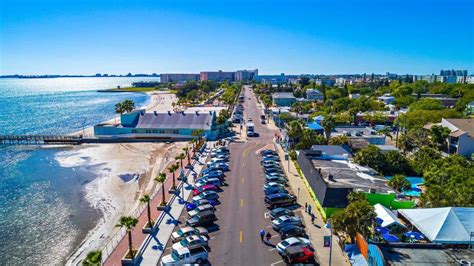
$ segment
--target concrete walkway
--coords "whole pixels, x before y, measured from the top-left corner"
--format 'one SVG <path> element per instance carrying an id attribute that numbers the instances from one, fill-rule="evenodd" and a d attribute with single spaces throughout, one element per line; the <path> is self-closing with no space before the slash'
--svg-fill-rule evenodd
<path id="1" fill-rule="evenodd" d="M 142 260 L 139 265 L 158 265 L 161 257 L 165 251 L 164 248 L 176 226 L 177 226 L 177 221 L 185 208 L 185 204 L 177 198 L 171 203 L 171 209 L 169 214 L 163 213 L 164 219 L 158 227 L 158 231 L 152 234 L 147 238 L 142 247 L 144 251 L 142 255 Z M 192 188 L 194 184 L 194 178 L 188 176 L 188 184 L 180 184 L 185 186 L 184 197 L 182 197 L 182 192 L 179 196 L 187 200 L 192 193 Z M 198 175 L 205 166 L 198 163 L 194 164 L 194 171 L 189 172 L 191 176 L 195 171 Z M 207 156 L 205 152 L 199 159 L 200 162 L 205 163 Z"/>
<path id="2" fill-rule="evenodd" d="M 139 220 L 138 224 L 133 228 L 132 233 L 132 243 L 134 249 L 139 249 L 142 244 L 148 236 L 148 234 L 143 234 L 142 229 L 147 222 L 148 222 L 148 218 L 146 208 L 145 208 L 137 219 Z M 128 251 L 128 238 L 126 233 L 119 243 L 105 261 L 104 265 L 109 265 L 116 266 L 121 265 L 121 261 L 122 259 Z M 153 221 L 157 221 L 160 216 L 162 212 L 157 210 L 157 205 L 162 201 L 161 184 L 159 190 L 151 201 L 150 203 L 151 211 L 151 217 Z M 169 201 L 172 195 L 167 192 L 172 186 L 172 176 L 169 172 L 167 179 L 164 184 L 165 190 L 165 200 Z M 176 178 L 179 176 L 180 170 L 179 168 L 175 173 Z M 187 158 L 183 160 L 184 166 L 188 164 Z M 177 187 L 180 182 L 176 180 Z"/>
<path id="3" fill-rule="evenodd" d="M 329 265 L 329 255 L 330 251 L 329 247 L 323 247 L 323 236 L 330 236 L 330 230 L 325 228 L 325 221 L 323 221 L 322 217 L 318 210 L 316 205 L 305 185 L 302 178 L 298 174 L 293 162 L 285 161 L 285 153 L 279 144 L 274 144 L 282 161 L 281 164 L 289 180 L 289 184 L 294 194 L 298 196 L 298 203 L 304 207 L 306 202 L 311 206 L 311 210 L 315 215 L 315 225 L 311 225 L 311 218 L 309 214 L 304 211 L 302 211 L 304 223 L 307 225 L 306 230 L 315 249 L 321 265 Z M 333 238 L 332 259 L 332 265 L 350 265 L 338 243 L 336 243 L 336 238 Z"/>

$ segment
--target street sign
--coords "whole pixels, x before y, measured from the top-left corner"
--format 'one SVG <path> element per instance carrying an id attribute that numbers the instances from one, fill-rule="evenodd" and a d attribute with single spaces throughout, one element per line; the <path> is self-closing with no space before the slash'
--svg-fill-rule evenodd
<path id="1" fill-rule="evenodd" d="M 332 237 L 328 236 L 324 236 L 323 239 L 323 244 L 324 242 L 323 246 L 326 247 L 330 247 L 331 240 L 329 239 Z"/>

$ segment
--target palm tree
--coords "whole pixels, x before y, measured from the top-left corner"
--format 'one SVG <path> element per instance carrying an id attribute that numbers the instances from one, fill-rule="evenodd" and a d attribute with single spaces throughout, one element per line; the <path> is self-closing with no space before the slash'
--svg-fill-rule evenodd
<path id="1" fill-rule="evenodd" d="M 159 183 L 161 183 L 162 199 L 161 203 L 159 204 L 162 206 L 166 205 L 165 198 L 164 183 L 166 180 L 166 174 L 162 172 L 154 179 Z"/>
<path id="2" fill-rule="evenodd" d="M 147 204 L 147 208 L 148 222 L 148 226 L 150 229 L 153 225 L 151 218 L 151 214 L 150 203 L 151 200 L 149 195 L 147 193 L 140 198 L 140 201 Z"/>
<path id="3" fill-rule="evenodd" d="M 198 149 L 201 146 L 202 142 L 202 137 L 204 133 L 204 130 L 202 129 L 197 129 L 193 131 L 191 135 L 198 138 Z"/>
<path id="4" fill-rule="evenodd" d="M 175 159 L 180 161 L 180 166 L 182 171 L 183 165 L 183 159 L 187 158 L 186 157 L 184 153 L 180 153 L 179 155 L 175 157 Z"/>
<path id="5" fill-rule="evenodd" d="M 287 130 L 289 138 L 292 140 L 292 145 L 293 147 L 294 143 L 299 142 L 300 138 L 302 138 L 304 129 L 305 129 L 305 125 L 303 121 L 304 120 L 299 119 L 297 120 L 291 121 L 287 126 Z"/>
<path id="6" fill-rule="evenodd" d="M 125 228 L 128 234 L 129 242 L 129 254 L 132 259 L 134 259 L 134 256 L 135 254 L 133 250 L 132 241 L 132 237 L 131 233 L 133 229 L 137 224 L 138 223 L 138 219 L 130 216 L 122 216 L 119 221 L 119 223 L 115 226 L 118 227 Z"/>
<path id="7" fill-rule="evenodd" d="M 175 178 L 175 171 L 180 167 L 176 164 L 171 165 L 169 168 L 168 166 L 168 170 L 171 174 L 172 173 L 173 180 L 172 189 L 176 189 Z"/>
<path id="8" fill-rule="evenodd" d="M 182 149 L 185 153 L 187 157 L 188 163 L 189 165 L 190 163 L 190 152 L 189 154 L 190 147 L 185 147 Z"/>
<path id="9" fill-rule="evenodd" d="M 195 152 L 196 148 L 195 146 L 196 142 L 196 139 L 193 139 L 190 141 L 192 145 L 193 156 L 195 156 Z"/>
<path id="10" fill-rule="evenodd" d="M 126 112 L 130 112 L 134 110 L 135 109 L 135 105 L 134 101 L 127 99 L 122 102 L 124 111 Z"/>
<path id="11" fill-rule="evenodd" d="M 88 253 L 85 259 L 82 263 L 83 266 L 97 266 L 101 265 L 102 259 L 102 254 L 101 250 L 93 250 Z"/>
<path id="12" fill-rule="evenodd" d="M 119 102 L 121 103 L 117 103 L 115 106 L 115 111 L 116 113 L 121 115 L 122 114 L 125 112 L 124 108 L 123 103 Z"/>
<path id="13" fill-rule="evenodd" d="M 321 122 L 321 126 L 325 129 L 324 130 L 326 138 L 326 142 L 328 143 L 331 135 L 331 133 L 335 126 L 335 120 L 333 116 L 331 115 L 327 117 Z"/>

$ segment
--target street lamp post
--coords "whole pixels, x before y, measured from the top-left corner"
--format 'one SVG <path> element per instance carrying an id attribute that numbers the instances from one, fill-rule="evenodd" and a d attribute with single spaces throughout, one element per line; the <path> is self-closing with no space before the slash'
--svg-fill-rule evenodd
<path id="1" fill-rule="evenodd" d="M 329 229 L 330 231 L 330 241 L 329 245 L 330 249 L 329 260 L 329 266 L 331 266 L 332 260 L 332 241 L 333 235 L 331 226 L 330 222 L 330 218 L 328 218 L 325 227 Z"/>
<path id="2" fill-rule="evenodd" d="M 298 186 L 297 193 L 297 200 L 299 201 L 300 188 Z"/>

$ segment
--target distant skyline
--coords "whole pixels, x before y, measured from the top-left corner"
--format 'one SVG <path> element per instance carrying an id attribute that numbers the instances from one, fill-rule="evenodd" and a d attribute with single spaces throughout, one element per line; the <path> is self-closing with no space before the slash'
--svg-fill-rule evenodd
<path id="1" fill-rule="evenodd" d="M 81 1 L 21 1 L 4 0 L 0 2 L 0 75 L 20 74 L 24 75 L 71 74 L 92 75 L 96 73 L 121 74 L 134 73 L 196 73 L 203 71 L 250 69 L 258 68 L 260 74 L 345 74 L 358 73 L 439 74 L 440 69 L 467 69 L 471 75 L 474 71 L 474 0 L 424 0 L 296 1 L 224 1 L 194 0 L 126 1 L 121 0 Z"/>

